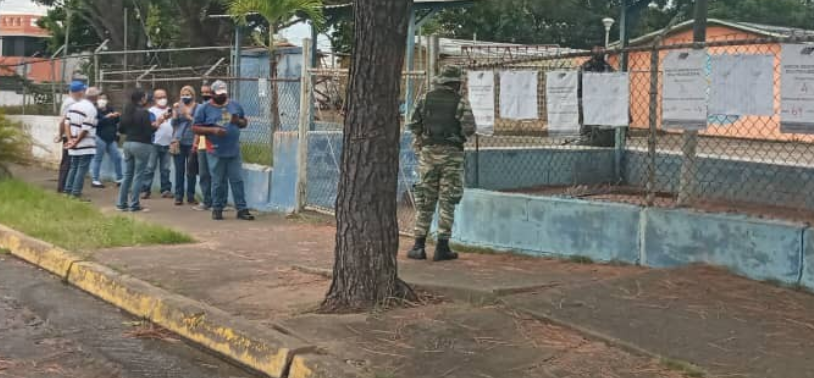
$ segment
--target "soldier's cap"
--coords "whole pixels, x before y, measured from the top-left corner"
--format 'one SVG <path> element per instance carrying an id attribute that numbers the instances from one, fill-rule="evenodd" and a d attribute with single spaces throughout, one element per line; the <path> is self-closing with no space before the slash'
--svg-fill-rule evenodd
<path id="1" fill-rule="evenodd" d="M 435 84 L 442 85 L 452 83 L 460 83 L 462 80 L 462 72 L 460 68 L 456 66 L 444 66 L 441 70 L 439 74 L 433 80 Z"/>

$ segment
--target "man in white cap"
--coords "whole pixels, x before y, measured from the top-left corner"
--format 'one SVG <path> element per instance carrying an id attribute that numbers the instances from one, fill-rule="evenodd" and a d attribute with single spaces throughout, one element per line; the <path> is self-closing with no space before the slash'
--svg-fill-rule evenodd
<path id="1" fill-rule="evenodd" d="M 212 208 L 212 219 L 217 220 L 223 220 L 223 211 L 227 201 L 227 181 L 232 190 L 232 194 L 237 212 L 237 218 L 243 220 L 254 220 L 254 216 L 249 211 L 246 201 L 242 173 L 242 162 L 239 143 L 240 135 L 240 130 L 246 128 L 248 124 L 244 110 L 240 104 L 229 99 L 227 86 L 225 82 L 218 80 L 211 85 L 213 96 L 209 102 L 203 104 L 195 113 L 193 130 L 196 134 L 206 136 L 206 150 L 212 182 L 213 201 Z"/>

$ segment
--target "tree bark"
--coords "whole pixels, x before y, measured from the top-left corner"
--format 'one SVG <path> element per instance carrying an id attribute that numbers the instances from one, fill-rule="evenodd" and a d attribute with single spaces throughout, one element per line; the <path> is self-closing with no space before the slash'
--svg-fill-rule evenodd
<path id="1" fill-rule="evenodd" d="M 336 207 L 337 225 L 333 282 L 323 304 L 323 311 L 338 312 L 371 309 L 392 299 L 414 299 L 415 293 L 398 277 L 397 256 L 399 238 L 397 220 L 397 179 L 399 164 L 399 99 L 411 0 L 356 0 L 354 8 L 355 25 L 354 30 L 354 44 L 348 92 L 348 110 L 345 120 L 340 179 Z"/>

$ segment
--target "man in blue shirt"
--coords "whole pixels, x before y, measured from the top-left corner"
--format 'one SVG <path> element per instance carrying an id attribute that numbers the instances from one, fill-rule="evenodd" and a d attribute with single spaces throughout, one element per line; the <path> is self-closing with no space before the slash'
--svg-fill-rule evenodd
<path id="1" fill-rule="evenodd" d="M 248 123 L 242 107 L 238 102 L 228 100 L 228 91 L 226 83 L 219 80 L 211 85 L 213 96 L 210 101 L 201 105 L 195 114 L 193 130 L 196 134 L 206 136 L 206 144 L 207 158 L 212 179 L 213 205 L 212 219 L 217 220 L 223 220 L 223 211 L 227 201 L 227 181 L 231 186 L 232 194 L 237 212 L 237 218 L 243 220 L 254 220 L 254 216 L 249 212 L 245 198 L 244 186 L 242 176 L 242 159 L 240 153 L 240 130 L 246 128 Z"/>

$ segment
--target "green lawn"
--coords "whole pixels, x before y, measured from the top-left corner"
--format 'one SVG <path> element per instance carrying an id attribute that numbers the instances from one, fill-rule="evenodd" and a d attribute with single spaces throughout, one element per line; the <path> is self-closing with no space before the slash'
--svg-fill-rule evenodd
<path id="1" fill-rule="evenodd" d="M 179 244 L 193 242 L 192 238 L 182 233 L 164 227 L 142 222 L 126 216 L 108 216 L 103 214 L 95 207 L 14 179 L 0 180 L 0 223 L 31 236 L 70 250 L 84 252 L 101 248 L 163 244 Z"/>
<path id="2" fill-rule="evenodd" d="M 253 143 L 241 142 L 241 153 L 243 162 L 268 166 L 272 166 L 273 164 L 272 148 L 268 144 L 260 143 Z"/>

